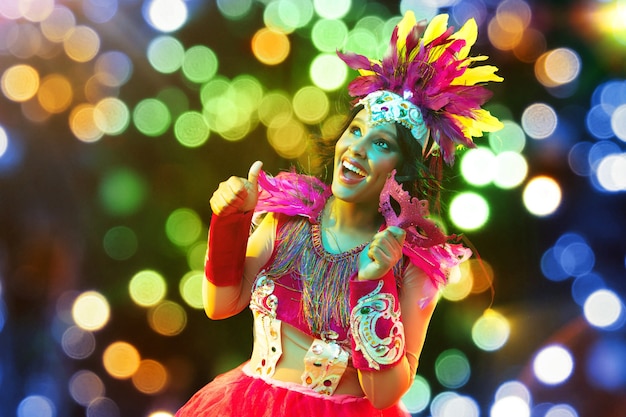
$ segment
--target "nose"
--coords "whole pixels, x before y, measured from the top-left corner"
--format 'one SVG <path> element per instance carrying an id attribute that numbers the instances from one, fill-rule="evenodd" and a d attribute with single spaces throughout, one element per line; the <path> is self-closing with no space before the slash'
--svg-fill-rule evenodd
<path id="1" fill-rule="evenodd" d="M 365 136 L 363 136 L 359 138 L 355 138 L 349 145 L 349 149 L 355 156 L 359 156 L 364 157 L 367 153 L 366 145 L 367 141 Z"/>

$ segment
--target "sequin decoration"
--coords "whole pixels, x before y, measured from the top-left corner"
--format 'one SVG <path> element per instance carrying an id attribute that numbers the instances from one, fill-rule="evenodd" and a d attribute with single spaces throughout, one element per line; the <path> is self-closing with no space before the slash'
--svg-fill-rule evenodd
<path id="1" fill-rule="evenodd" d="M 281 321 L 275 318 L 278 305 L 278 298 L 273 294 L 275 286 L 275 282 L 262 272 L 259 275 L 255 283 L 253 290 L 250 304 L 250 308 L 253 312 L 254 324 L 255 350 L 257 348 L 260 355 L 260 359 L 252 371 L 258 375 L 268 377 L 273 376 L 278 361 L 282 355 L 282 345 L 280 336 L 281 328 Z"/>
<path id="2" fill-rule="evenodd" d="M 327 341 L 319 339 L 315 339 L 309 348 L 305 356 L 304 361 L 305 370 L 302 376 L 302 383 L 318 393 L 326 395 L 332 395 L 336 388 L 347 366 L 349 355 L 345 349 L 334 340 Z"/>
<path id="3" fill-rule="evenodd" d="M 400 319 L 400 310 L 395 308 L 395 298 L 390 294 L 380 292 L 385 281 L 381 280 L 374 291 L 360 298 L 351 313 L 351 330 L 355 345 L 355 350 L 360 351 L 372 369 L 380 370 L 380 365 L 388 365 L 396 363 L 403 356 L 405 344 L 403 325 Z M 378 320 L 389 320 L 392 324 L 388 334 L 379 337 L 377 330 Z"/>

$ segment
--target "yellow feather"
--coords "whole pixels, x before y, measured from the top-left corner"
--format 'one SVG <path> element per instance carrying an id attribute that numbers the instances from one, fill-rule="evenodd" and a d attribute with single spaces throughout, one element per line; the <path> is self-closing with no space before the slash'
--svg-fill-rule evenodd
<path id="1" fill-rule="evenodd" d="M 425 46 L 440 36 L 447 30 L 448 24 L 448 14 L 441 14 L 434 17 L 428 25 L 424 33 L 423 38 L 423 43 Z"/>
<path id="2" fill-rule="evenodd" d="M 498 69 L 497 67 L 489 65 L 484 65 L 482 66 L 467 68 L 464 73 L 464 74 L 454 79 L 451 83 L 451 85 L 463 85 L 468 86 L 491 81 L 495 82 L 499 82 L 504 81 L 502 77 L 495 74 Z"/>
<path id="3" fill-rule="evenodd" d="M 458 56 L 459 59 L 465 59 L 469 54 L 471 48 L 475 43 L 477 39 L 478 34 L 478 30 L 476 22 L 473 18 L 471 18 L 456 32 L 451 35 L 451 39 L 464 39 L 466 42 L 465 46 L 459 51 Z"/>
<path id="4" fill-rule="evenodd" d="M 480 109 L 473 111 L 474 118 L 456 115 L 451 116 L 460 123 L 465 136 L 469 138 L 474 137 L 479 137 L 483 136 L 483 132 L 494 132 L 503 128 L 504 126 L 498 119 L 490 114 L 490 112 L 484 109 Z"/>
<path id="5" fill-rule="evenodd" d="M 398 31 L 397 50 L 400 51 L 404 49 L 406 45 L 406 39 L 413 27 L 417 24 L 415 16 L 413 11 L 408 10 L 404 15 L 400 22 L 397 25 Z"/>

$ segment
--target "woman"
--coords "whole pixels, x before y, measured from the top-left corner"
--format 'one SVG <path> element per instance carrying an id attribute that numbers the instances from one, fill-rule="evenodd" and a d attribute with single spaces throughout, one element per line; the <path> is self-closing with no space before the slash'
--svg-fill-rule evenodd
<path id="1" fill-rule="evenodd" d="M 358 100 L 345 128 L 335 143 L 331 167 L 332 179 L 330 187 L 314 177 L 285 172 L 272 179 L 263 173 L 260 160 L 252 164 L 247 178 L 232 177 L 220 185 L 211 199 L 212 216 L 203 296 L 207 315 L 215 320 L 230 317 L 249 307 L 253 311 L 255 340 L 251 359 L 240 367 L 217 378 L 194 395 L 176 416 L 408 416 L 399 400 L 412 384 L 439 287 L 446 282 L 451 271 L 472 253 L 445 234 L 428 217 L 428 197 L 436 201 L 439 160 L 452 163 L 456 144 L 473 145 L 470 135 L 497 127 L 497 120 L 479 107 L 489 98 L 484 89 L 466 81 L 474 74 L 467 55 L 475 37 L 475 25 L 472 20 L 456 33 L 447 28 L 447 15 L 437 16 L 428 28 L 418 25 L 410 12 L 393 31 L 390 60 L 379 63 L 357 55 L 340 55 L 352 68 L 365 70 L 348 88 Z M 495 69 L 486 69 L 477 81 L 496 80 Z M 253 213 L 267 213 L 250 235 Z M 437 99 L 430 94 L 437 89 Z"/>

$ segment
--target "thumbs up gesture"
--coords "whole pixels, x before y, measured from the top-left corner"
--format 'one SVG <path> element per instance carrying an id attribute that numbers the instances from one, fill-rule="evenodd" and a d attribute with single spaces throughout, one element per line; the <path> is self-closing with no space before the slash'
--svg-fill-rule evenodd
<path id="1" fill-rule="evenodd" d="M 252 210 L 256 205 L 258 197 L 258 176 L 264 164 L 260 161 L 256 161 L 251 165 L 247 178 L 232 176 L 224 182 L 220 183 L 210 200 L 210 205 L 214 214 L 219 215 L 227 215 L 239 212 L 246 212 Z"/>

